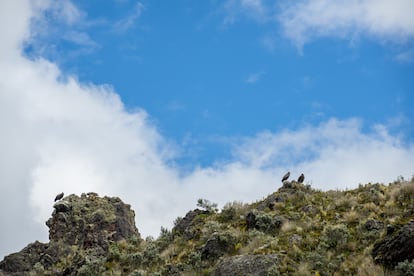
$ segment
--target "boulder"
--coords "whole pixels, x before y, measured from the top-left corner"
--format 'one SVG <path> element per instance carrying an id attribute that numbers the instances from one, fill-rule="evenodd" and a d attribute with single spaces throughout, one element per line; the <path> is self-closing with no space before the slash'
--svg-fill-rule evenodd
<path id="1" fill-rule="evenodd" d="M 231 235 L 225 233 L 221 233 L 215 232 L 207 241 L 203 247 L 201 249 L 201 259 L 204 260 L 215 260 L 217 259 L 226 253 L 230 253 L 234 249 L 235 241 Z"/>
<path id="2" fill-rule="evenodd" d="M 375 244 L 372 251 L 372 255 L 375 262 L 382 265 L 387 268 L 394 268 L 397 264 L 406 260 L 410 261 L 414 259 L 414 221 L 412 220 L 401 228 L 399 231 L 395 231 L 387 232 L 387 235 L 379 242 Z"/>
<path id="3" fill-rule="evenodd" d="M 67 212 L 71 210 L 71 206 L 68 202 L 62 201 L 58 201 L 60 202 L 55 203 L 53 207 L 56 211 L 56 213 L 63 212 Z"/>
<path id="4" fill-rule="evenodd" d="M 364 225 L 365 229 L 369 231 L 378 230 L 380 230 L 384 228 L 384 224 L 383 222 L 372 219 L 368 219 Z"/>
<path id="5" fill-rule="evenodd" d="M 176 224 L 172 230 L 175 236 L 176 235 L 181 235 L 187 240 L 193 239 L 196 235 L 198 233 L 192 229 L 193 227 L 196 223 L 196 217 L 203 214 L 209 214 L 209 212 L 204 210 L 196 209 L 194 210 L 190 211 Z"/>
<path id="6" fill-rule="evenodd" d="M 218 276 L 246 276 L 250 276 L 271 275 L 269 273 L 272 268 L 278 265 L 279 259 L 278 254 L 269 254 L 265 255 L 245 255 L 235 256 L 227 258 L 222 259 L 216 266 L 213 275 Z"/>
<path id="7" fill-rule="evenodd" d="M 254 229 L 256 226 L 256 216 L 253 212 L 249 212 L 246 217 L 246 226 L 248 230 L 250 229 Z"/>
<path id="8" fill-rule="evenodd" d="M 70 245 L 77 245 L 84 249 L 99 246 L 106 250 L 108 246 L 108 241 L 118 241 L 133 236 L 140 236 L 135 224 L 134 211 L 130 209 L 130 205 L 123 203 L 118 197 L 99 197 L 91 193 L 86 196 L 79 197 L 75 195 L 71 195 L 54 205 L 55 209 L 51 218 L 45 223 L 49 228 L 49 239 L 54 242 L 63 241 L 63 243 Z"/>
<path id="9" fill-rule="evenodd" d="M 4 272 L 17 272 L 22 273 L 31 270 L 35 264 L 39 262 L 42 254 L 48 248 L 48 244 L 42 243 L 38 241 L 30 244 L 23 249 L 17 253 L 13 253 L 5 257 L 3 261 L 0 262 L 0 269 Z"/>

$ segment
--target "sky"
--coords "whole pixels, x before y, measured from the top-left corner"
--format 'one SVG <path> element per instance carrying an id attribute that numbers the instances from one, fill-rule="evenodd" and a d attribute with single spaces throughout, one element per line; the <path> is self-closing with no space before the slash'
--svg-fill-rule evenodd
<path id="1" fill-rule="evenodd" d="M 350 189 L 369 182 L 389 183 L 401 177 L 409 179 L 414 175 L 414 19 L 414 2 L 410 0 L 351 0 L 345 1 L 305 0 L 296 1 L 240 0 L 171 1 L 135 0 L 82 1 L 78 0 L 0 0 L 0 219 L 3 225 L 0 240 L 0 257 L 19 250 L 34 240 L 48 241 L 48 230 L 44 222 L 52 215 L 54 196 L 63 191 L 66 195 L 94 191 L 100 195 L 118 196 L 135 210 L 137 226 L 142 236 L 157 236 L 161 226 L 171 228 L 175 218 L 196 207 L 197 198 L 205 198 L 222 206 L 231 201 L 254 202 L 277 190 L 282 176 L 289 170 L 293 179 L 304 173 L 306 183 L 317 189 Z"/>

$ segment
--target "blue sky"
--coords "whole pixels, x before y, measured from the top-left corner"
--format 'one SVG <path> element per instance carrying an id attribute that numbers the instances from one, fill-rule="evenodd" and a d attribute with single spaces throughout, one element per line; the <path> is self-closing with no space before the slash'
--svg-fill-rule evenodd
<path id="1" fill-rule="evenodd" d="M 100 195 L 119 196 L 135 210 L 137 226 L 143 236 L 158 234 L 161 226 L 170 227 L 175 218 L 194 208 L 198 198 L 205 198 L 222 206 L 231 201 L 252 202 L 274 192 L 281 185 L 280 178 L 289 170 L 293 179 L 304 173 L 306 183 L 321 190 L 354 188 L 360 183 L 377 182 L 389 183 L 401 176 L 407 179 L 414 175 L 414 19 L 412 12 L 414 5 L 411 0 L 343 1 L 310 0 L 292 1 L 249 0 L 201 1 L 135 1 L 131 0 L 91 1 L 7 0 L 0 3 L 0 150 L 0 220 L 4 222 L 0 245 L 0 256 L 18 250 L 34 240 L 47 241 L 47 229 L 44 223 L 50 216 L 55 195 L 63 191 L 66 195 L 94 191 Z"/>
<path id="2" fill-rule="evenodd" d="M 274 1 L 198 1 L 177 1 L 165 3 L 154 1 L 72 1 L 78 11 L 77 20 L 69 24 L 53 9 L 46 14 L 46 25 L 54 31 L 39 35 L 38 46 L 28 45 L 26 51 L 30 56 L 39 54 L 57 63 L 65 71 L 78 77 L 80 81 L 112 85 L 128 109 L 143 108 L 148 112 L 163 135 L 184 146 L 176 162 L 209 165 L 218 158 L 228 158 L 228 145 L 224 144 L 228 137 L 251 136 L 264 130 L 277 131 L 287 128 L 297 128 L 307 124 L 315 124 L 333 117 L 340 119 L 361 118 L 367 126 L 374 124 L 390 124 L 392 131 L 400 133 L 411 142 L 413 137 L 414 70 L 413 59 L 398 61 L 397 56 L 405 51 L 413 51 L 413 37 L 408 37 L 400 43 L 396 33 L 384 38 L 355 28 L 343 37 L 332 35 L 316 37 L 302 46 L 288 37 L 278 17 L 283 11 L 282 4 Z"/>

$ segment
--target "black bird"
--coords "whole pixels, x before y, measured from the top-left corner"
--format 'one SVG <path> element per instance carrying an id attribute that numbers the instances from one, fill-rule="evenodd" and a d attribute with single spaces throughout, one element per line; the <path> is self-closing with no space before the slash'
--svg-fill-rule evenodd
<path id="1" fill-rule="evenodd" d="M 289 177 L 290 176 L 290 172 L 288 172 L 283 176 L 282 181 L 282 182 L 286 181 Z"/>
<path id="2" fill-rule="evenodd" d="M 61 193 L 60 193 L 57 195 L 56 196 L 54 201 L 56 202 L 57 201 L 63 198 L 64 194 L 63 192 Z"/>
<path id="3" fill-rule="evenodd" d="M 305 178 L 303 172 L 299 177 L 297 181 L 299 183 L 303 183 L 303 182 Z"/>

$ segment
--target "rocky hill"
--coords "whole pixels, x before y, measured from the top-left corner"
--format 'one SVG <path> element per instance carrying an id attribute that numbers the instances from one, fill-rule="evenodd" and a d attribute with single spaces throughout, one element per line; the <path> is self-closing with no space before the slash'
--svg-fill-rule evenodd
<path id="1" fill-rule="evenodd" d="M 53 215 L 46 223 L 49 228 L 49 243 L 34 242 L 19 252 L 8 255 L 0 264 L 0 275 L 385 275 L 414 275 L 414 179 L 408 181 L 400 180 L 389 184 L 367 184 L 353 190 L 323 192 L 297 182 L 285 182 L 279 190 L 263 199 L 250 204 L 236 202 L 228 203 L 219 211 L 214 203 L 201 199 L 197 203 L 198 208 L 175 220 L 173 229 L 162 228 L 159 237 L 142 240 L 134 222 L 134 212 L 118 198 L 100 197 L 94 193 L 67 196 L 55 203 Z"/>

